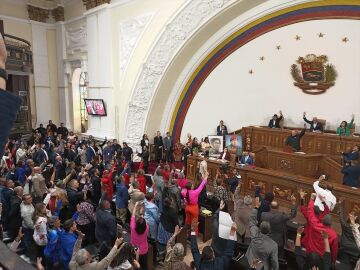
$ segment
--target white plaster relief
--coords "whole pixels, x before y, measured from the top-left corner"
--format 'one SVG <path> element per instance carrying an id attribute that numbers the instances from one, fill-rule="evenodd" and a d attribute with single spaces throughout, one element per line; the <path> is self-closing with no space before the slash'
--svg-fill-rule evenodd
<path id="1" fill-rule="evenodd" d="M 155 12 L 149 13 L 144 15 L 133 18 L 120 22 L 119 26 L 120 30 L 120 75 L 121 81 L 124 76 L 127 66 L 132 55 L 145 30 L 154 16 Z"/>
<path id="2" fill-rule="evenodd" d="M 74 50 L 77 50 L 86 51 L 87 39 L 87 29 L 86 24 L 83 24 L 78 27 L 74 28 L 68 28 L 66 31 L 66 44 L 67 52 L 72 54 Z"/>
<path id="3" fill-rule="evenodd" d="M 174 56 L 190 36 L 210 19 L 220 12 L 228 5 L 237 0 L 192 0 L 188 2 L 166 27 L 166 28 L 154 46 L 142 68 L 130 101 L 127 116 L 125 130 L 125 140 L 131 145 L 135 146 L 139 144 L 143 133 L 149 108 L 154 94 L 163 74 Z"/>

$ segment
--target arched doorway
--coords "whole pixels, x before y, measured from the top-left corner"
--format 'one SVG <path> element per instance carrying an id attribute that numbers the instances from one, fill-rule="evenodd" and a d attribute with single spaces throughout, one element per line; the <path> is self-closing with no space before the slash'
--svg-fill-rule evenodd
<path id="1" fill-rule="evenodd" d="M 87 73 L 82 71 L 81 68 L 76 68 L 73 73 L 72 78 L 72 89 L 73 105 L 73 120 L 74 132 L 78 132 L 85 133 L 88 127 L 88 118 L 84 101 L 87 97 L 88 93 L 87 88 L 88 84 Z"/>

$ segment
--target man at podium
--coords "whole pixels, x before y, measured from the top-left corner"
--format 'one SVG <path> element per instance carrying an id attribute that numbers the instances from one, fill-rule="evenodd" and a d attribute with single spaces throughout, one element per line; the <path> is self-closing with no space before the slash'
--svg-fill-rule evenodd
<path id="1" fill-rule="evenodd" d="M 287 139 L 285 143 L 285 148 L 284 150 L 286 151 L 288 145 L 288 148 L 291 148 L 295 152 L 301 151 L 300 150 L 300 141 L 302 137 L 305 133 L 306 128 L 306 124 L 304 124 L 304 128 L 302 129 L 300 133 L 296 130 L 292 130 L 291 133 L 291 134 Z"/>

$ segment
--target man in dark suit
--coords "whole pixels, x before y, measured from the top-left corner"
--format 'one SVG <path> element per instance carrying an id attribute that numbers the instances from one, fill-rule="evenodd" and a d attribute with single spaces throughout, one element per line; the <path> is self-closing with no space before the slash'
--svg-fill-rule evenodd
<path id="1" fill-rule="evenodd" d="M 306 124 L 304 124 L 304 128 L 300 133 L 296 130 L 292 130 L 291 133 L 290 137 L 289 135 L 285 143 L 286 146 L 290 146 L 294 152 L 299 151 L 300 151 L 301 147 L 300 146 L 300 141 L 302 137 L 305 133 L 306 128 Z"/>
<path id="2" fill-rule="evenodd" d="M 280 116 L 279 116 L 276 114 L 274 114 L 272 118 L 269 122 L 268 127 L 271 128 L 280 128 L 280 123 L 283 118 L 283 115 L 281 109 L 279 112 Z"/>
<path id="3" fill-rule="evenodd" d="M 344 165 L 353 165 L 351 166 L 359 165 L 359 155 L 360 145 L 357 145 L 353 147 L 353 149 L 349 152 L 341 152 L 341 153 L 343 157 Z"/>
<path id="4" fill-rule="evenodd" d="M 187 164 L 188 155 L 189 157 L 192 153 L 191 149 L 188 142 L 187 144 L 186 142 L 186 145 L 184 149 L 183 150 L 183 160 L 185 168 L 186 170 Z"/>
<path id="5" fill-rule="evenodd" d="M 249 153 L 250 152 L 244 151 L 242 154 L 241 158 L 240 159 L 240 164 L 252 165 L 254 164 L 254 160 L 253 159 Z"/>
<path id="6" fill-rule="evenodd" d="M 159 164 L 162 159 L 163 141 L 162 137 L 159 130 L 158 132 L 157 130 L 157 134 L 154 139 L 155 153 L 155 159 Z"/>
<path id="7" fill-rule="evenodd" d="M 167 131 L 166 136 L 164 139 L 164 143 L 165 157 L 167 162 L 173 162 L 172 151 L 172 145 L 173 147 L 172 139 L 170 135 L 170 132 L 168 132 Z"/>
<path id="8" fill-rule="evenodd" d="M 312 121 L 309 121 L 306 117 L 306 112 L 304 112 L 303 115 L 303 119 L 306 123 L 310 124 L 310 132 L 321 132 L 325 131 L 323 129 L 323 125 L 319 122 L 317 121 L 317 117 L 313 117 Z"/>
<path id="9" fill-rule="evenodd" d="M 217 127 L 217 135 L 219 136 L 223 136 L 227 134 L 227 128 L 224 124 L 223 120 L 221 120 L 219 125 Z"/>
<path id="10" fill-rule="evenodd" d="M 271 229 L 271 233 L 270 238 L 274 240 L 278 245 L 278 254 L 280 258 L 284 258 L 284 247 L 287 237 L 286 233 L 287 229 L 287 221 L 292 219 L 296 217 L 297 212 L 296 197 L 292 194 L 291 199 L 292 203 L 290 213 L 279 212 L 279 205 L 277 201 L 272 201 L 270 205 L 271 211 L 269 212 L 263 212 L 261 215 L 261 221 L 266 221 L 270 223 Z"/>
<path id="11" fill-rule="evenodd" d="M 37 146 L 37 150 L 34 154 L 33 159 L 35 163 L 35 164 L 40 165 L 49 160 L 49 158 L 48 154 L 45 149 L 45 144 L 40 144 L 42 145 Z"/>
<path id="12" fill-rule="evenodd" d="M 2 210 L 3 208 L 2 214 L 2 218 L 1 216 L 3 226 L 5 230 L 7 229 L 8 219 L 9 214 L 11 207 L 11 198 L 13 197 L 14 193 L 14 181 L 12 180 L 8 180 L 5 182 L 5 186 L 1 191 L 1 196 Z"/>
<path id="13" fill-rule="evenodd" d="M 99 254 L 100 259 L 106 256 L 111 248 L 114 244 L 116 239 L 117 230 L 116 217 L 111 213 L 110 202 L 106 200 L 101 200 L 99 207 L 96 212 L 96 222 L 95 235 L 98 242 L 100 243 Z"/>
<path id="14" fill-rule="evenodd" d="M 231 159 L 231 155 L 229 151 L 228 152 L 228 148 L 224 148 L 224 151 L 221 153 L 220 154 L 219 160 L 220 159 L 224 161 L 230 161 Z"/>
<path id="15" fill-rule="evenodd" d="M 60 127 L 58 127 L 57 132 L 57 134 L 61 134 L 63 139 L 66 139 L 69 133 L 68 129 L 64 126 L 64 123 L 60 123 Z"/>
<path id="16" fill-rule="evenodd" d="M 8 224 L 7 222 L 8 228 L 8 235 L 10 239 L 14 239 L 17 235 L 20 227 L 21 227 L 22 221 L 21 215 L 20 204 L 22 203 L 23 189 L 21 186 L 18 186 L 14 188 L 14 194 L 11 198 L 10 209 L 8 216 Z"/>
<path id="17" fill-rule="evenodd" d="M 53 124 L 52 120 L 49 120 L 49 122 L 47 126 L 47 130 L 49 131 L 49 130 L 53 132 L 53 134 L 56 134 L 57 130 L 57 126 L 54 124 Z"/>
<path id="18" fill-rule="evenodd" d="M 89 147 L 87 147 L 86 152 L 86 159 L 87 163 L 91 163 L 94 158 L 96 155 L 96 153 L 94 147 L 94 143 L 92 140 Z"/>

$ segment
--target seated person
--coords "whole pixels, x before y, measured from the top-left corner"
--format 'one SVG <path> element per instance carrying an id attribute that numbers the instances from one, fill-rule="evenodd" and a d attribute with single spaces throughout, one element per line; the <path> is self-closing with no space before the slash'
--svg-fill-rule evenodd
<path id="1" fill-rule="evenodd" d="M 310 132 L 317 132 L 321 133 L 325 130 L 323 130 L 323 125 L 319 122 L 317 121 L 317 117 L 313 117 L 312 121 L 309 121 L 306 117 L 306 112 L 304 112 L 303 115 L 303 119 L 306 123 L 310 124 Z"/>
<path id="2" fill-rule="evenodd" d="M 350 122 L 351 123 L 347 123 L 347 121 L 342 121 L 339 127 L 337 128 L 336 133 L 341 136 L 350 136 L 350 130 L 353 126 L 354 119 L 355 115 L 353 114 L 352 113 L 352 118 Z"/>
<path id="3" fill-rule="evenodd" d="M 353 149 L 349 152 L 341 152 L 344 163 L 346 166 L 353 165 L 358 165 L 359 163 L 359 155 L 360 145 L 357 145 L 353 147 Z"/>
<path id="4" fill-rule="evenodd" d="M 300 133 L 296 130 L 292 130 L 291 133 L 291 134 L 287 139 L 285 143 L 285 145 L 290 146 L 294 152 L 296 152 L 300 151 L 300 141 L 303 135 L 305 134 L 306 124 L 304 124 L 304 128 Z"/>
<path id="5" fill-rule="evenodd" d="M 279 112 L 280 116 L 279 116 L 276 114 L 274 114 L 272 118 L 269 122 L 268 127 L 271 128 L 280 128 L 280 123 L 283 118 L 283 115 L 281 109 Z"/>
<path id="6" fill-rule="evenodd" d="M 240 162 L 238 163 L 248 165 L 253 165 L 254 161 L 252 157 L 249 152 L 245 151 L 243 151 L 243 153 L 240 159 Z"/>
<path id="7" fill-rule="evenodd" d="M 220 154 L 219 160 L 220 159 L 223 161 L 230 161 L 231 159 L 231 155 L 229 151 L 228 152 L 228 148 L 224 148 L 224 151 L 221 153 Z"/>

